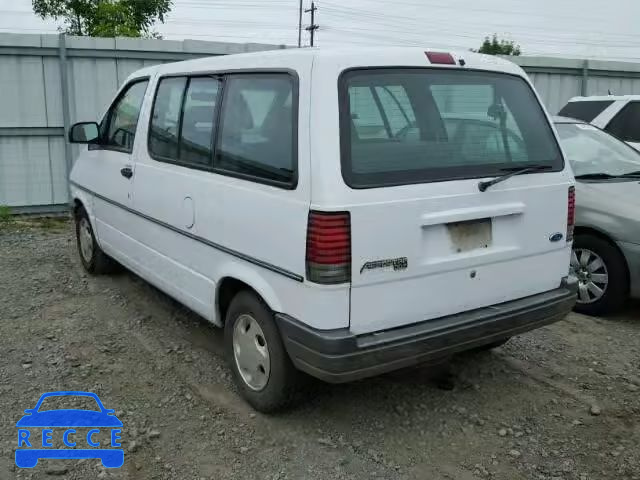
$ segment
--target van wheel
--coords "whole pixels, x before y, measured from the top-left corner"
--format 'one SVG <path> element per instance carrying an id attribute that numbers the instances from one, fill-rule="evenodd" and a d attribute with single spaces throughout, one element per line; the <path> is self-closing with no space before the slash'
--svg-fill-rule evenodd
<path id="1" fill-rule="evenodd" d="M 277 411 L 289 405 L 295 395 L 299 374 L 293 365 L 285 349 L 278 329 L 275 323 L 271 312 L 255 293 L 241 290 L 232 300 L 226 315 L 224 336 L 226 357 L 233 374 L 235 382 L 245 400 L 258 411 L 266 413 Z"/>
<path id="2" fill-rule="evenodd" d="M 571 269 L 573 274 L 578 277 L 578 296 L 575 311 L 589 315 L 600 315 L 612 313 L 623 307 L 629 293 L 629 284 L 625 259 L 619 251 L 609 242 L 601 238 L 591 235 L 579 235 L 575 238 L 571 260 Z"/>
<path id="3" fill-rule="evenodd" d="M 77 246 L 81 262 L 86 271 L 92 274 L 98 274 L 109 273 L 115 270 L 117 265 L 114 260 L 103 252 L 96 241 L 92 226 L 87 213 L 83 207 L 80 207 L 76 215 L 75 221 Z"/>

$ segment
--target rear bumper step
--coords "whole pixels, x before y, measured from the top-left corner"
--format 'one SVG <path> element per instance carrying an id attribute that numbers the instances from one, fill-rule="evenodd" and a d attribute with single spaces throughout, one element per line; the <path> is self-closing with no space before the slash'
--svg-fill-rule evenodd
<path id="1" fill-rule="evenodd" d="M 560 288 L 540 294 L 484 308 L 397 328 L 360 335 L 353 335 L 348 328 L 333 330 L 315 330 L 285 314 L 275 314 L 288 354 L 297 368 L 317 378 L 332 383 L 342 383 L 372 376 L 413 365 L 445 358 L 454 354 L 505 339 L 563 319 L 572 309 L 576 300 L 577 283 L 572 279 L 564 279 Z"/>

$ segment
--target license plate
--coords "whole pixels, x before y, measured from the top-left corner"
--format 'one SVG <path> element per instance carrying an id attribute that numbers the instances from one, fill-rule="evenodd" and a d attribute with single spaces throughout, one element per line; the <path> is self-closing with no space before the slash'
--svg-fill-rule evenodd
<path id="1" fill-rule="evenodd" d="M 490 217 L 482 219 L 460 222 L 451 223 L 447 224 L 447 230 L 450 238 L 453 251 L 459 253 L 480 249 L 490 248 L 492 241 L 492 222 Z"/>

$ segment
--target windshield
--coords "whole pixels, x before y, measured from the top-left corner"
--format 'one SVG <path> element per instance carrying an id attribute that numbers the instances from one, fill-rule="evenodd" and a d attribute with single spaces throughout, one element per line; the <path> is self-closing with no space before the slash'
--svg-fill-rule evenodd
<path id="1" fill-rule="evenodd" d="M 583 124 L 565 124 L 561 123 L 556 125 L 563 150 L 573 169 L 575 176 L 603 173 L 614 176 L 623 175 L 640 170 L 640 154 L 623 142 L 601 130 L 591 125 Z"/>
<path id="2" fill-rule="evenodd" d="M 562 156 L 546 117 L 530 86 L 520 77 L 498 73 L 466 71 L 446 71 L 435 69 L 355 69 L 343 75 L 341 83 L 341 119 L 342 173 L 347 184 L 355 188 L 364 188 L 501 175 L 504 169 L 532 165 L 548 166 L 551 171 L 559 171 L 564 167 Z"/>

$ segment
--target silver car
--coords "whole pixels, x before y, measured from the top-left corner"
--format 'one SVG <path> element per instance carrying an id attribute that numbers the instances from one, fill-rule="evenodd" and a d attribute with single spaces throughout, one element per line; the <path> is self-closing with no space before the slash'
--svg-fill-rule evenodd
<path id="1" fill-rule="evenodd" d="M 576 225 L 571 268 L 579 280 L 579 295 L 576 310 L 582 313 L 593 315 L 607 314 L 619 309 L 629 297 L 640 298 L 640 153 L 618 139 L 594 126 L 577 120 L 557 117 L 555 123 L 565 155 L 570 162 L 576 178 Z"/>

